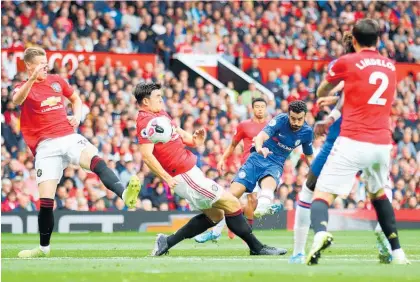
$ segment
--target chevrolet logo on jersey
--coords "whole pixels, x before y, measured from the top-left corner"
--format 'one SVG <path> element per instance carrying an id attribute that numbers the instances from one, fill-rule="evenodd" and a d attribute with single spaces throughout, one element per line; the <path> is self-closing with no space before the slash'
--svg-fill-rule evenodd
<path id="1" fill-rule="evenodd" d="M 52 96 L 50 97 L 49 97 L 45 100 L 41 102 L 41 107 L 43 107 L 47 106 L 52 107 L 58 104 L 59 103 L 61 103 L 61 97 L 57 96 Z"/>

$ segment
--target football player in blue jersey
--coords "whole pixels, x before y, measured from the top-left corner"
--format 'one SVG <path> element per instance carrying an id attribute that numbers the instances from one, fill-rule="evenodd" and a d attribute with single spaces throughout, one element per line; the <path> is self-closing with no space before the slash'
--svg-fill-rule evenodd
<path id="1" fill-rule="evenodd" d="M 239 170 L 231 185 L 230 192 L 238 196 L 242 195 L 245 191 L 252 192 L 257 183 L 262 188 L 258 197 L 258 205 L 254 213 L 256 217 L 274 213 L 272 202 L 274 198 L 274 192 L 278 185 L 281 176 L 283 172 L 283 167 L 286 160 L 294 149 L 301 145 L 309 163 L 312 161 L 313 149 L 312 151 L 313 130 L 305 121 L 307 110 L 306 102 L 300 101 L 294 101 L 289 104 L 288 113 L 283 113 L 278 115 L 271 120 L 257 136 L 254 141 L 254 145 L 251 149 L 251 154 L 245 163 Z"/>
<path id="2" fill-rule="evenodd" d="M 319 98 L 317 104 L 321 107 L 335 105 L 334 109 L 330 113 L 326 119 L 315 124 L 314 130 L 316 136 L 327 134 L 325 142 L 320 151 L 312 163 L 306 182 L 303 186 L 302 190 L 299 194 L 299 199 L 296 208 L 294 230 L 294 249 L 293 254 L 289 261 L 291 263 L 303 264 L 305 261 L 305 249 L 310 223 L 310 211 L 313 194 L 318 178 L 325 163 L 331 151 L 335 141 L 340 134 L 341 118 L 341 111 L 344 95 L 339 95 L 344 86 L 342 81 L 337 87 L 332 90 L 337 95 Z M 389 243 L 379 226 L 375 231 L 377 239 L 377 244 L 379 251 L 379 258 L 382 263 L 389 263 L 391 255 Z M 346 33 L 343 38 L 343 44 L 346 54 L 355 52 L 352 42 L 352 37 L 351 33 Z M 330 69 L 336 60 L 329 64 L 328 69 Z"/>

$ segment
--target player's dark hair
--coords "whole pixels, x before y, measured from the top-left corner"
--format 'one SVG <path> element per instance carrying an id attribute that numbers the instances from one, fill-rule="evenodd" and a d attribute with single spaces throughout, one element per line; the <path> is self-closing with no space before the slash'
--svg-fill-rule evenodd
<path id="1" fill-rule="evenodd" d="M 291 111 L 298 114 L 302 112 L 307 113 L 307 107 L 305 102 L 300 100 L 298 100 L 291 102 L 289 105 L 288 112 L 292 112 Z"/>
<path id="2" fill-rule="evenodd" d="M 254 104 L 258 102 L 262 102 L 266 104 L 267 106 L 267 103 L 265 99 L 261 97 L 257 98 L 253 98 L 252 101 L 252 108 L 254 108 Z"/>
<path id="3" fill-rule="evenodd" d="M 360 46 L 367 47 L 375 47 L 377 43 L 378 39 L 380 35 L 380 29 L 378 24 L 375 20 L 369 19 L 362 19 L 357 22 L 353 28 L 352 33 L 353 36 L 359 44 Z"/>
<path id="4" fill-rule="evenodd" d="M 349 32 L 345 32 L 342 39 L 342 46 L 343 44 L 345 54 L 354 53 L 355 53 L 355 50 L 352 41 L 353 39 L 353 35 Z"/>
<path id="5" fill-rule="evenodd" d="M 134 95 L 138 103 L 140 106 L 144 98 L 149 98 L 152 92 L 152 91 L 161 89 L 161 85 L 160 84 L 152 83 L 140 83 L 134 88 L 133 92 L 133 96 Z"/>

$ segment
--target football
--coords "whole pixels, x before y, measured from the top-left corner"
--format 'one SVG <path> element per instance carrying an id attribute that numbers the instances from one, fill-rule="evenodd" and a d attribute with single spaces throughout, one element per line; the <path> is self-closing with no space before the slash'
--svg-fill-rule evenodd
<path id="1" fill-rule="evenodd" d="M 156 144 L 157 143 L 166 143 L 170 141 L 172 136 L 173 131 L 173 127 L 171 123 L 170 119 L 164 116 L 159 116 L 161 117 L 152 118 L 147 125 L 145 133 L 146 133 L 148 139 L 152 142 Z"/>

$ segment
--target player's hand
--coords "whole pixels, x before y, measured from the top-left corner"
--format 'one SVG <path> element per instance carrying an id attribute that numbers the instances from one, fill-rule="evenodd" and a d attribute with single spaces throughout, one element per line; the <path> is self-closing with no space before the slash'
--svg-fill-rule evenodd
<path id="1" fill-rule="evenodd" d="M 171 177 L 167 179 L 165 179 L 165 181 L 168 185 L 171 190 L 175 188 L 178 184 L 178 182 L 175 178 Z"/>
<path id="2" fill-rule="evenodd" d="M 80 122 L 80 120 L 79 120 L 74 116 L 67 116 L 67 118 L 70 124 L 73 128 L 77 128 L 79 126 Z"/>
<path id="3" fill-rule="evenodd" d="M 334 120 L 330 117 L 325 120 L 321 121 L 315 123 L 314 128 L 314 132 L 316 136 L 320 136 L 328 133 L 329 128 L 334 122 Z"/>
<path id="4" fill-rule="evenodd" d="M 47 66 L 47 64 L 39 64 L 35 69 L 31 76 L 30 76 L 29 80 L 33 82 L 37 80 L 38 76 Z"/>
<path id="5" fill-rule="evenodd" d="M 337 103 L 339 97 L 335 96 L 328 96 L 326 97 L 322 97 L 317 99 L 317 104 L 320 108 L 321 107 L 327 106 L 334 105 Z"/>
<path id="6" fill-rule="evenodd" d="M 206 137 L 206 133 L 205 129 L 201 128 L 196 130 L 193 135 L 193 141 L 196 146 L 198 145 L 202 145 L 204 142 Z"/>
<path id="7" fill-rule="evenodd" d="M 223 160 L 222 160 L 217 163 L 217 168 L 219 172 L 223 172 L 224 170 L 225 165 L 225 161 Z"/>
<path id="8" fill-rule="evenodd" d="M 264 147 L 260 148 L 262 149 L 257 150 L 258 153 L 264 156 L 264 158 L 267 158 L 268 155 L 272 154 L 272 153 L 268 148 Z"/>

